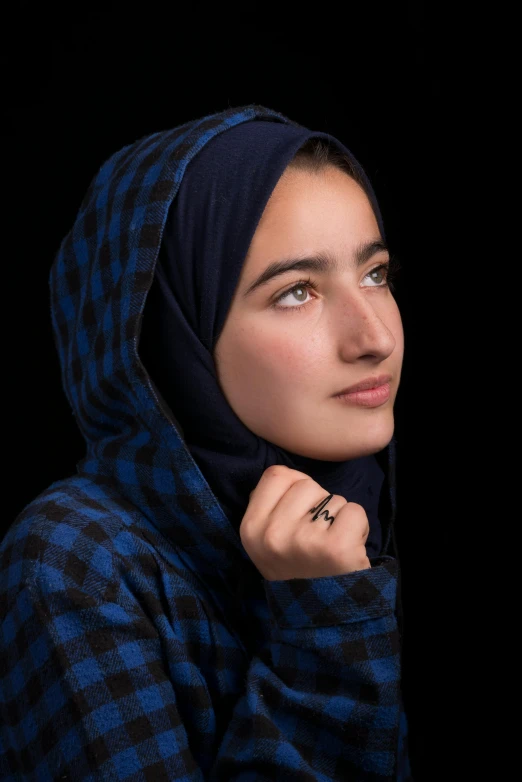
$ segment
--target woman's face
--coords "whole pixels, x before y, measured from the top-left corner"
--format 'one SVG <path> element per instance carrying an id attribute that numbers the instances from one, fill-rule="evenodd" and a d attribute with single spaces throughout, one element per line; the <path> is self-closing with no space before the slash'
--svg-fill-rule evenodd
<path id="1" fill-rule="evenodd" d="M 281 177 L 265 209 L 250 246 L 229 312 L 214 353 L 218 378 L 225 397 L 243 424 L 257 435 L 295 454 L 317 459 L 340 461 L 378 452 L 390 442 L 394 428 L 393 406 L 400 380 L 404 348 L 403 331 L 399 309 L 386 283 L 386 271 L 377 267 L 389 260 L 370 204 L 362 188 L 346 174 L 331 165 L 318 174 L 290 168 Z M 336 394 L 369 378 L 391 375 L 389 399 L 370 407 L 337 398 Z M 254 282 L 275 262 L 312 259 L 332 268 L 321 270 L 292 270 L 273 277 L 249 291 Z M 316 289 L 296 284 L 310 279 Z"/>

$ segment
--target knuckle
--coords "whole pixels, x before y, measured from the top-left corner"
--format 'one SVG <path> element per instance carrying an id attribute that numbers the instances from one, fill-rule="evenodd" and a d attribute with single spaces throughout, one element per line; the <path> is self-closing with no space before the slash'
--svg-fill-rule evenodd
<path id="1" fill-rule="evenodd" d="M 271 465 L 264 471 L 263 475 L 266 477 L 276 477 L 281 476 L 285 474 L 288 468 L 284 465 Z"/>
<path id="2" fill-rule="evenodd" d="M 354 522 L 364 526 L 368 525 L 368 520 L 367 515 L 363 507 L 358 503 L 347 503 L 350 515 Z"/>
<path id="3" fill-rule="evenodd" d="M 240 526 L 239 531 L 239 536 L 242 544 L 249 543 L 250 541 L 250 537 L 248 525 L 243 522 Z"/>

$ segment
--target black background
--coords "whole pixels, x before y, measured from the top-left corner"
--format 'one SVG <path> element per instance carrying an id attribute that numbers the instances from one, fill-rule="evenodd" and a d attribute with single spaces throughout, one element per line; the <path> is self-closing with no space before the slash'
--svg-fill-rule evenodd
<path id="1" fill-rule="evenodd" d="M 256 103 L 270 107 L 313 129 L 330 132 L 345 142 L 369 173 L 381 205 L 390 246 L 403 265 L 395 293 L 403 316 L 406 343 L 402 381 L 396 404 L 396 435 L 398 443 L 398 540 L 402 561 L 405 623 L 404 694 L 410 714 L 411 756 L 415 781 L 475 778 L 471 770 L 493 747 L 478 741 L 477 724 L 488 727 L 489 716 L 481 710 L 489 683 L 480 677 L 484 659 L 482 631 L 468 609 L 476 597 L 468 544 L 475 535 L 468 492 L 463 491 L 462 470 L 472 470 L 474 415 L 469 406 L 456 405 L 448 390 L 462 374 L 463 357 L 477 339 L 463 263 L 469 256 L 466 236 L 480 219 L 472 206 L 475 184 L 468 176 L 468 163 L 477 127 L 488 112 L 487 49 L 466 44 L 474 37 L 470 27 L 437 3 L 374 3 L 365 11 L 329 6 L 296 6 L 282 19 L 282 9 L 253 4 L 245 9 L 209 13 L 201 6 L 184 13 L 168 4 L 90 5 L 79 11 L 18 5 L 5 30 L 3 57 L 3 189 L 8 195 L 4 265 L 4 408 L 7 412 L 3 534 L 21 509 L 52 482 L 73 473 L 84 446 L 63 392 L 51 329 L 48 283 L 49 269 L 62 239 L 71 227 L 85 191 L 101 164 L 116 150 L 142 136 L 232 106 Z"/>

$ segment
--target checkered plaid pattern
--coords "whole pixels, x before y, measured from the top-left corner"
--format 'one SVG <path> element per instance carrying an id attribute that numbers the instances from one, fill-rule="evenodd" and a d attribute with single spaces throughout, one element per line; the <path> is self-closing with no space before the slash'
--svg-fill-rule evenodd
<path id="1" fill-rule="evenodd" d="M 54 483 L 28 506 L 10 527 L 0 547 L 0 780 L 154 782 L 163 780 L 229 782 L 409 779 L 405 720 L 401 706 L 399 637 L 395 612 L 399 564 L 391 555 L 374 559 L 369 570 L 339 576 L 267 582 L 254 567 L 189 452 L 175 420 L 139 360 L 138 343 L 141 319 L 167 214 L 189 161 L 213 136 L 238 123 L 258 118 L 289 123 L 285 117 L 260 106 L 229 110 L 141 140 L 121 150 L 104 164 L 89 188 L 73 228 L 63 242 L 50 276 L 53 325 L 65 391 L 88 448 L 74 476 Z"/>

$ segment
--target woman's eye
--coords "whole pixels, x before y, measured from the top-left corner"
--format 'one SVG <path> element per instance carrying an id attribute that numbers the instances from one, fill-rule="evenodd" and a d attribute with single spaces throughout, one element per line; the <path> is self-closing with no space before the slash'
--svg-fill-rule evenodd
<path id="1" fill-rule="evenodd" d="M 279 306 L 283 309 L 298 309 L 300 305 L 308 304 L 309 289 L 316 287 L 308 282 L 299 283 L 276 299 L 275 305 Z M 285 300 L 293 301 L 294 305 L 290 304 L 290 305 L 281 306 L 281 302 Z"/>
<path id="2" fill-rule="evenodd" d="M 385 286 L 387 281 L 388 273 L 388 264 L 382 264 L 369 272 L 365 277 L 368 278 L 373 282 L 373 286 Z"/>

